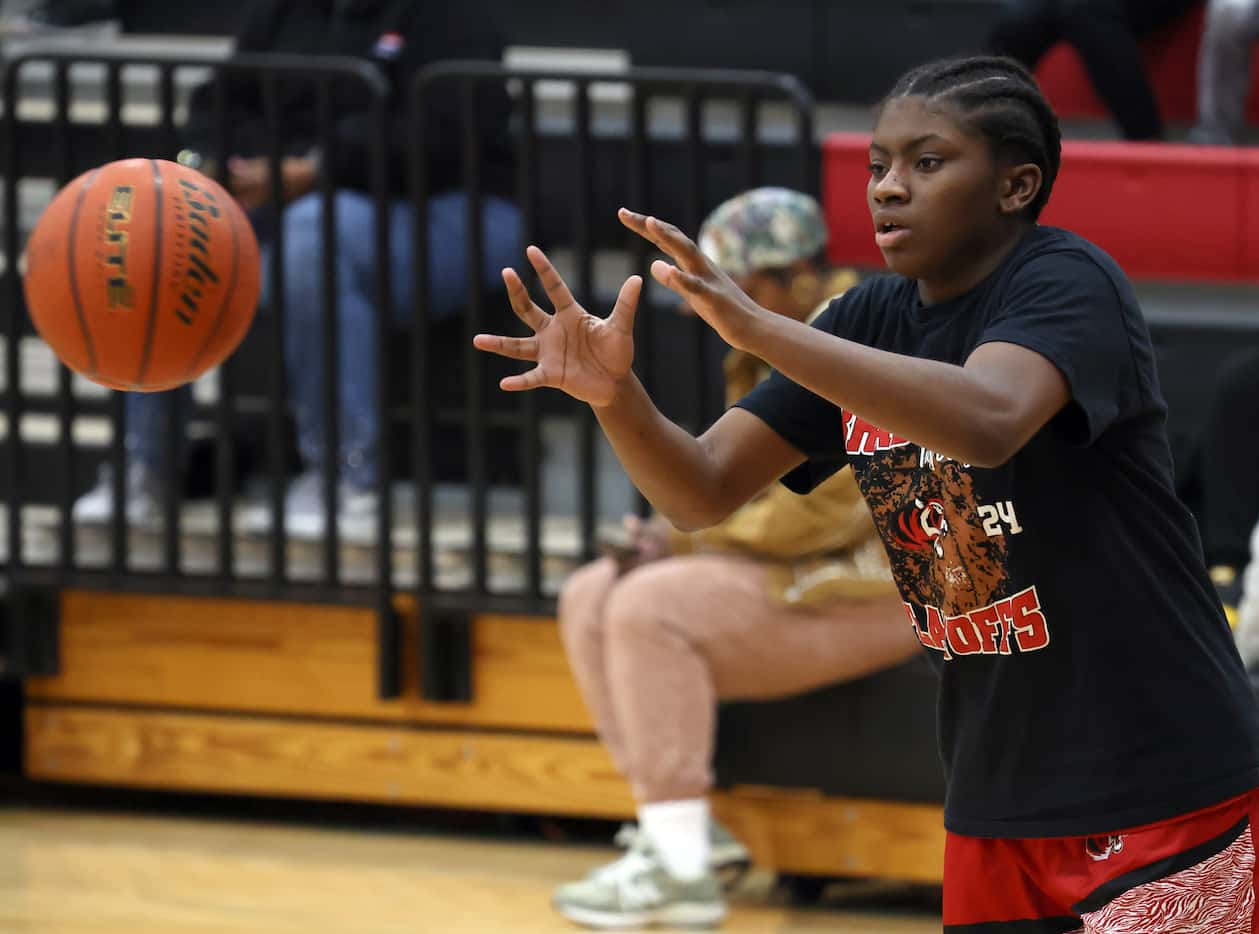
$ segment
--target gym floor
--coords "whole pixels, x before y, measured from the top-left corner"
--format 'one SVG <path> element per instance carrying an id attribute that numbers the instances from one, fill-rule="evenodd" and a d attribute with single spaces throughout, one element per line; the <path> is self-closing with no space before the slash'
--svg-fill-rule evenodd
<path id="1" fill-rule="evenodd" d="M 101 810 L 36 803 L 0 809 L 0 931 L 30 934 L 392 934 L 440 931 L 444 934 L 536 934 L 577 930 L 550 911 L 551 888 L 615 857 L 615 850 L 481 833 L 413 831 L 224 817 L 181 817 L 130 810 Z M 770 891 L 770 878 L 755 872 L 736 891 L 724 931 L 784 934 L 830 931 L 913 934 L 939 930 L 938 910 L 930 892 L 858 886 L 836 895 L 832 886 L 820 907 L 794 908 Z"/>

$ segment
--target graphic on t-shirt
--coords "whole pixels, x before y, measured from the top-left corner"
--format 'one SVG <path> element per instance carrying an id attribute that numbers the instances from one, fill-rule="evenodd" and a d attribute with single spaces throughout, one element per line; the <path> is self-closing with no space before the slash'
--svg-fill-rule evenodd
<path id="1" fill-rule="evenodd" d="M 1048 644 L 1048 635 L 1034 587 L 1012 594 L 1007 562 L 1009 534 L 1021 533 L 1013 501 L 985 504 L 976 493 L 972 468 L 949 457 L 931 452 L 846 412 L 845 419 L 846 450 L 888 551 L 892 570 L 903 597 L 921 609 L 910 612 L 922 642 L 947 656 L 974 654 L 1010 654 L 1012 645 L 1019 651 L 1037 650 Z"/>
<path id="2" fill-rule="evenodd" d="M 978 655 L 1011 655 L 1015 649 L 1021 654 L 1044 649 L 1050 642 L 1048 626 L 1041 608 L 1039 596 L 1034 585 L 1012 596 L 958 615 L 948 615 L 936 606 L 926 605 L 921 614 L 910 602 L 904 604 L 909 621 L 923 646 L 940 652 L 947 661 L 955 656 Z"/>
<path id="3" fill-rule="evenodd" d="M 948 532 L 948 522 L 944 515 L 944 506 L 941 500 L 931 499 L 925 503 L 917 497 L 909 506 L 901 509 L 889 531 L 890 539 L 896 547 L 905 550 L 921 552 L 934 552 L 938 558 L 944 558 L 944 551 L 939 539 Z"/>

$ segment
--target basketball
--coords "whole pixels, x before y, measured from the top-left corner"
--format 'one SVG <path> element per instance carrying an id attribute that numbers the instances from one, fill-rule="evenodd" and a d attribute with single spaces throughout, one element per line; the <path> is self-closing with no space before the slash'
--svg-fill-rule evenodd
<path id="1" fill-rule="evenodd" d="M 228 357 L 244 337 L 255 313 L 261 281 L 257 241 L 247 218 L 235 200 L 216 182 L 183 165 L 156 159 L 129 159 L 109 163 L 84 173 L 59 191 L 39 219 L 27 243 L 24 288 L 27 307 L 37 331 L 67 366 L 91 380 L 114 389 L 144 392 L 167 390 L 195 379 Z"/>

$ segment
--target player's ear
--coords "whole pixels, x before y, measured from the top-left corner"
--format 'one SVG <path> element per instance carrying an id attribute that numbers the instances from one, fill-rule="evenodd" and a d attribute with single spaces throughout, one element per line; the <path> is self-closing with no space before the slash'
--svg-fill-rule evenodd
<path id="1" fill-rule="evenodd" d="M 999 189 L 999 207 L 1003 214 L 1016 215 L 1021 213 L 1034 202 L 1043 185 L 1043 174 L 1041 168 L 1032 162 L 1002 167 Z"/>

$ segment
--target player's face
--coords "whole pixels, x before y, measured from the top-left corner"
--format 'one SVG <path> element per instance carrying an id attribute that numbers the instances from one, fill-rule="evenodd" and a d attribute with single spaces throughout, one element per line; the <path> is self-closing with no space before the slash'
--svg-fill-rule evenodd
<path id="1" fill-rule="evenodd" d="M 951 107 L 913 96 L 891 100 L 884 108 L 875 127 L 870 152 L 870 177 L 867 193 L 876 241 L 890 270 L 919 280 L 925 300 L 942 301 L 976 284 L 970 272 L 984 265 L 1009 235 L 1008 216 L 1001 211 L 999 170 L 988 142 L 959 121 Z"/>

